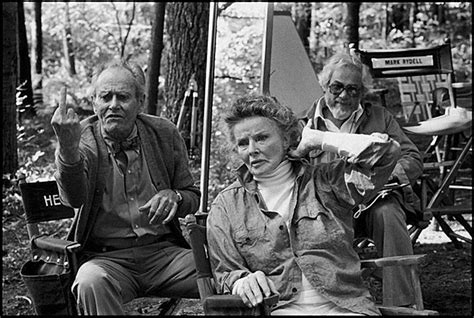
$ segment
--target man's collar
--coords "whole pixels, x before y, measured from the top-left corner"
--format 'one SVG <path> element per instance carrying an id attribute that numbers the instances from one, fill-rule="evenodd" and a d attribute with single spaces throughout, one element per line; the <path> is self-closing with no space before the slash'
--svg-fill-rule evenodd
<path id="1" fill-rule="evenodd" d="M 320 99 L 316 101 L 314 107 L 314 111 L 311 117 L 307 118 L 314 120 L 314 124 L 316 128 L 317 123 L 317 119 L 320 118 L 324 121 L 328 120 L 324 115 L 323 110 L 328 107 L 325 102 L 324 97 L 321 97 Z M 356 122 L 360 117 L 364 111 L 364 109 L 360 103 L 359 102 L 357 109 L 350 115 L 348 119 L 353 118 Z"/>
<path id="2" fill-rule="evenodd" d="M 107 134 L 103 129 L 101 126 L 101 132 L 108 149 L 114 154 L 118 152 L 122 149 L 139 149 L 139 139 L 137 126 L 135 123 L 132 130 L 126 140 L 120 142 L 107 135 Z"/>

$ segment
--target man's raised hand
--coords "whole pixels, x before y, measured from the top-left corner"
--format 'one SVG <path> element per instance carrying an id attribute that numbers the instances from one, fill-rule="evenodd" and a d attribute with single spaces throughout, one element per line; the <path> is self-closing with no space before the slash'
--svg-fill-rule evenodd
<path id="1" fill-rule="evenodd" d="M 62 87 L 60 94 L 60 99 L 59 104 L 52 117 L 51 122 L 54 131 L 58 139 L 59 147 L 59 152 L 61 159 L 68 163 L 74 163 L 80 160 L 80 156 L 78 151 L 81 135 L 81 131 L 80 120 L 73 108 L 67 109 L 66 102 L 66 87 Z"/>

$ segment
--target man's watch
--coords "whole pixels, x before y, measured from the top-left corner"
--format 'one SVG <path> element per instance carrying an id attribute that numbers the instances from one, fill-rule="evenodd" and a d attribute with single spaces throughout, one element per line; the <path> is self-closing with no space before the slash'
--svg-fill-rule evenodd
<path id="1" fill-rule="evenodd" d="M 179 191 L 175 190 L 173 190 L 176 194 L 178 196 L 178 200 L 177 203 L 179 204 L 183 199 L 183 198 Z"/>

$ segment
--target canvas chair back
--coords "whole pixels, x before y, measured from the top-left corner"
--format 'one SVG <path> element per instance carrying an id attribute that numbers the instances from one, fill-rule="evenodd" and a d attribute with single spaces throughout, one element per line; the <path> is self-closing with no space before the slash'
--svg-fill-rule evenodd
<path id="1" fill-rule="evenodd" d="M 64 239 L 42 229 L 53 228 L 41 225 L 49 221 L 66 219 L 74 217 L 74 210 L 62 204 L 59 199 L 58 189 L 55 181 L 46 181 L 31 183 L 20 183 L 20 187 L 27 224 L 28 236 L 30 237 L 32 257 L 23 264 L 20 273 L 32 299 L 35 311 L 39 315 L 73 315 L 78 313 L 75 300 L 70 289 L 77 270 L 77 259 L 76 254 L 81 248 L 80 244 Z"/>
<path id="2" fill-rule="evenodd" d="M 428 119 L 432 117 L 431 107 L 433 104 L 433 91 L 437 88 L 446 88 L 449 93 L 449 106 L 455 107 L 455 97 L 452 86 L 454 79 L 454 74 L 450 44 L 448 40 L 446 43 L 438 46 L 427 48 L 401 49 L 367 50 L 356 50 L 360 55 L 362 62 L 368 66 L 374 78 L 397 78 L 403 112 L 406 122 L 410 121 L 414 115 L 417 121 Z"/>

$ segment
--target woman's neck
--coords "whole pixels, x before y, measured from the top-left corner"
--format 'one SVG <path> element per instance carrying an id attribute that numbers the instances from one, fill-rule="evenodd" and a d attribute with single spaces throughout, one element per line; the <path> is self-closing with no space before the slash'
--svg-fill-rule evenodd
<path id="1" fill-rule="evenodd" d="M 279 165 L 279 166 L 269 173 L 257 176 L 254 176 L 254 180 L 263 187 L 271 187 L 276 185 L 281 184 L 290 180 L 293 172 L 291 162 L 285 158 Z"/>

